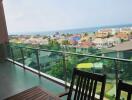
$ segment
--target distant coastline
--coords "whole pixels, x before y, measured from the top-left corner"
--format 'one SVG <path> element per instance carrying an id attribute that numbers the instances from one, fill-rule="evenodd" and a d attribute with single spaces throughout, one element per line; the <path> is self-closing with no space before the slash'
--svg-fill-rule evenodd
<path id="1" fill-rule="evenodd" d="M 107 28 L 117 28 L 128 27 L 132 27 L 132 24 L 126 24 L 122 25 L 113 25 L 107 26 L 93 27 L 85 28 L 71 29 L 61 30 L 49 31 L 45 31 L 41 32 L 43 31 L 38 32 L 40 31 L 36 32 L 9 32 L 9 35 L 51 35 L 55 33 L 55 32 L 59 32 L 65 34 L 75 34 L 79 33 L 79 34 L 84 32 L 88 32 L 91 33 L 95 32 L 100 29 Z"/>

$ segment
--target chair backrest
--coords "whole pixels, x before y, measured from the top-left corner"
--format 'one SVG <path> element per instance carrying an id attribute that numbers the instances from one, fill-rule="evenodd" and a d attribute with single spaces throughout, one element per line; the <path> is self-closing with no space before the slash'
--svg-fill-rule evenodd
<path id="1" fill-rule="evenodd" d="M 122 91 L 124 91 L 128 93 L 127 98 L 127 100 L 132 100 L 131 95 L 132 97 L 132 85 L 125 83 L 120 80 L 119 81 L 116 93 L 116 100 L 120 100 L 121 92 Z"/>
<path id="2" fill-rule="evenodd" d="M 72 79 L 68 95 L 67 100 L 71 100 L 72 96 L 74 99 L 75 100 L 95 100 L 95 95 L 98 81 L 99 82 L 103 83 L 101 84 L 100 93 L 100 99 L 98 100 L 103 100 L 104 94 L 105 89 L 106 77 L 105 75 L 95 74 L 96 73 L 91 73 L 84 71 L 79 70 L 75 68 L 74 67 L 73 76 L 72 74 Z M 74 91 L 75 89 L 75 93 Z"/>

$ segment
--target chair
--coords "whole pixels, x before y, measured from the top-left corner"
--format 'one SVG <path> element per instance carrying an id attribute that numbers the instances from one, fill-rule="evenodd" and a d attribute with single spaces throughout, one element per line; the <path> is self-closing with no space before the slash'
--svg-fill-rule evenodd
<path id="1" fill-rule="evenodd" d="M 101 85 L 100 93 L 100 97 L 99 100 L 103 100 L 105 88 L 106 79 L 106 75 L 101 75 L 93 73 L 91 73 L 84 71 L 79 70 L 75 68 L 74 67 L 73 74 L 71 84 L 69 90 L 69 92 L 61 94 L 60 97 L 67 95 L 68 95 L 67 98 L 67 100 L 71 100 L 72 96 L 74 99 L 75 100 L 95 100 L 95 96 L 97 84 L 99 82 L 103 83 Z M 75 89 L 75 93 L 74 91 Z"/>
<path id="2" fill-rule="evenodd" d="M 127 98 L 127 100 L 132 100 L 131 98 L 132 92 L 132 85 L 122 82 L 122 80 L 119 80 L 119 81 L 116 93 L 116 100 L 120 100 L 121 92 L 122 91 L 124 91 L 128 93 Z"/>

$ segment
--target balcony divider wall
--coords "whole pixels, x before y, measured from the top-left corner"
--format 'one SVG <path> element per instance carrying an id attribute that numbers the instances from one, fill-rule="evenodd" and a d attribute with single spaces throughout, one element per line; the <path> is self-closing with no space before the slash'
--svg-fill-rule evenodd
<path id="1" fill-rule="evenodd" d="M 2 3 L 3 0 L 0 0 L 0 60 L 4 60 L 6 56 L 5 47 L 5 46 L 8 42 L 8 36 L 6 23 L 4 11 L 3 5 L 3 1 Z"/>

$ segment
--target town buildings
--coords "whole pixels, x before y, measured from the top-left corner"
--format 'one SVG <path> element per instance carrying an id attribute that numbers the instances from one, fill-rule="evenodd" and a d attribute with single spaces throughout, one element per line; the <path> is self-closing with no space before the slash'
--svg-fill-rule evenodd
<path id="1" fill-rule="evenodd" d="M 10 42 L 20 43 L 36 45 L 48 45 L 50 40 L 55 41 L 56 41 L 61 45 L 59 46 L 66 47 L 74 48 L 85 49 L 91 47 L 98 48 L 96 49 L 108 48 L 113 47 L 122 42 L 126 41 L 130 41 L 132 38 L 132 29 L 131 27 L 128 27 L 124 28 L 109 28 L 101 29 L 94 33 L 86 33 L 70 34 L 63 34 L 59 32 L 55 32 L 55 34 L 49 36 L 45 36 L 45 37 L 41 35 L 34 36 L 32 35 L 25 35 L 15 36 L 11 37 Z"/>

